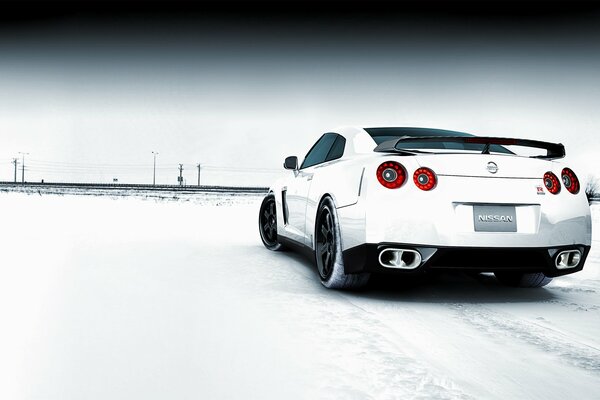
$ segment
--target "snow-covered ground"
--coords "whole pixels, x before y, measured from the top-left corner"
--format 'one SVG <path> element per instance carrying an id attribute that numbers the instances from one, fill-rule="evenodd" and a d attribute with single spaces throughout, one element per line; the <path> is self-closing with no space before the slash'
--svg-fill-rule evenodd
<path id="1" fill-rule="evenodd" d="M 405 283 L 397 279 L 377 280 L 368 291 L 353 294 L 323 289 L 310 262 L 293 253 L 265 251 L 257 234 L 257 210 L 260 198 L 252 195 L 233 199 L 206 195 L 198 203 L 117 198 L 0 193 L 0 399 L 413 399 L 598 399 L 600 391 L 600 206 L 594 206 L 595 245 L 583 272 L 556 280 L 544 289 L 516 289 L 501 287 L 490 277 L 443 276 L 433 280 Z"/>

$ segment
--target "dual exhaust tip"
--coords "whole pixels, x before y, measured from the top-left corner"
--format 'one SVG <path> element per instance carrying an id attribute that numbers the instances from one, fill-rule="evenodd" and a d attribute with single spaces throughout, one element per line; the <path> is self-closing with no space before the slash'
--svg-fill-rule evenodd
<path id="1" fill-rule="evenodd" d="M 379 263 L 383 266 L 387 268 L 410 270 L 414 269 L 420 266 L 423 259 L 421 253 L 417 250 L 397 248 L 389 248 L 382 250 L 379 254 Z M 562 251 L 555 257 L 555 265 L 557 269 L 568 269 L 577 267 L 581 261 L 582 256 L 582 252 L 576 249 Z"/>
<path id="2" fill-rule="evenodd" d="M 555 265 L 557 269 L 566 269 L 573 268 L 577 267 L 580 263 L 582 254 L 580 250 L 567 250 L 559 253 L 555 260 Z"/>
<path id="3" fill-rule="evenodd" d="M 379 255 L 379 263 L 383 266 L 387 268 L 404 269 L 408 270 L 418 268 L 422 261 L 422 256 L 418 251 L 410 249 L 389 248 L 381 251 Z"/>

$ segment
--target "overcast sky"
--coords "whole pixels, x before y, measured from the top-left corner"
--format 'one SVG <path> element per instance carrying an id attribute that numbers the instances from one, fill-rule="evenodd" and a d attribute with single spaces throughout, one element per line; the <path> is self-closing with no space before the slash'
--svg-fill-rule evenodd
<path id="1" fill-rule="evenodd" d="M 252 175 L 230 174 L 223 179 L 242 179 L 266 185 L 287 155 L 304 155 L 312 143 L 324 132 L 341 125 L 376 126 L 421 126 L 460 130 L 482 135 L 512 136 L 563 142 L 576 173 L 599 175 L 600 125 L 600 17 L 595 11 L 573 15 L 530 16 L 520 19 L 432 14 L 380 16 L 374 13 L 315 19 L 307 15 L 271 15 L 265 20 L 255 14 L 233 18 L 172 17 L 105 16 L 100 19 L 77 15 L 11 24 L 0 31 L 0 180 L 13 180 L 12 158 L 26 151 L 27 180 L 53 180 L 86 179 L 152 182 L 152 151 L 158 151 L 158 183 L 176 183 L 177 163 L 184 163 L 186 181 L 195 183 L 197 162 L 206 165 L 206 178 L 216 180 L 222 171 L 210 167 L 252 168 Z"/>

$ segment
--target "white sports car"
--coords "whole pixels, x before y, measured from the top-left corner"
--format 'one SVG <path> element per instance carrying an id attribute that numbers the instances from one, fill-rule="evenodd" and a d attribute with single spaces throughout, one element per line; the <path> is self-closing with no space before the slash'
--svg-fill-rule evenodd
<path id="1" fill-rule="evenodd" d="M 260 208 L 259 229 L 263 243 L 268 249 L 277 250 L 284 246 L 303 250 L 315 258 L 321 281 L 327 288 L 356 288 L 365 285 L 372 273 L 418 273 L 430 270 L 447 269 L 494 273 L 499 281 L 510 286 L 535 287 L 544 286 L 554 277 L 582 270 L 591 245 L 591 216 L 586 196 L 575 173 L 558 160 L 565 156 L 564 145 L 531 140 L 475 136 L 460 132 L 422 128 L 342 128 L 320 136 L 300 165 L 296 156 L 286 158 L 284 167 L 291 172 L 271 187 Z"/>

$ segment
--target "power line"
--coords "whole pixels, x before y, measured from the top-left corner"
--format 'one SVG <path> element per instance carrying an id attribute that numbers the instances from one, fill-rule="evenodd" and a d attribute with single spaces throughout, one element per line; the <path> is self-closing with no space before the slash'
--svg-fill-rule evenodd
<path id="1" fill-rule="evenodd" d="M 148 164 L 123 164 L 119 163 L 115 164 L 109 163 L 79 163 L 56 161 L 33 159 L 29 159 L 29 164 L 41 167 L 71 169 L 85 169 L 114 168 L 141 169 L 148 168 Z M 280 172 L 282 169 L 251 167 L 233 167 L 213 165 L 202 164 L 202 168 L 213 169 L 238 171 L 269 172 Z M 197 167 L 197 164 L 190 164 L 184 163 L 181 165 Z M 172 164 L 166 164 L 170 166 L 157 167 L 157 168 L 170 169 Z"/>
<path id="2" fill-rule="evenodd" d="M 78 167 L 56 166 L 39 165 L 29 163 L 27 168 L 31 168 L 37 170 L 65 171 L 74 171 L 78 172 L 99 171 L 109 172 L 114 171 L 121 171 L 125 170 L 134 172 L 139 173 L 144 172 L 144 169 L 140 169 L 134 168 L 133 169 L 120 167 L 105 168 L 87 167 Z M 164 166 L 160 167 L 157 166 L 156 170 L 172 170 L 173 167 Z M 147 166 L 145 169 L 152 168 Z"/>
<path id="3" fill-rule="evenodd" d="M 57 168 L 90 169 L 106 169 L 123 168 L 140 170 L 148 168 L 148 165 L 142 166 L 135 166 L 113 165 L 92 165 L 94 164 L 86 165 L 60 164 L 56 163 L 57 164 L 34 162 L 36 161 L 30 161 L 29 164 L 38 166 L 43 167 Z"/>
<path id="4" fill-rule="evenodd" d="M 203 164 L 206 168 L 213 169 L 225 169 L 240 170 L 261 171 L 268 171 L 266 172 L 275 171 L 280 171 L 283 169 L 277 168 L 269 168 L 247 167 L 235 167 L 223 166 L 207 165 Z"/>
<path id="5" fill-rule="evenodd" d="M 76 163 L 70 162 L 56 161 L 46 160 L 34 159 L 30 159 L 30 162 L 45 164 L 57 164 L 71 166 L 83 166 L 96 167 L 100 166 L 119 167 L 125 166 L 134 167 L 146 168 L 149 166 L 146 164 L 129 164 L 97 163 L 84 163 L 74 162 Z"/>
<path id="6" fill-rule="evenodd" d="M 25 170 L 31 173 L 45 174 L 60 175 L 73 175 L 77 176 L 94 175 L 108 176 L 111 175 L 118 175 L 141 176 L 140 172 L 128 171 L 70 171 L 66 170 L 62 171 L 52 170 L 48 170 L 31 168 L 27 167 Z"/>
<path id="7" fill-rule="evenodd" d="M 54 181 L 100 181 L 120 179 L 131 181 L 143 181 L 143 177 L 152 167 L 153 171 L 152 183 L 156 184 L 157 175 L 163 176 L 176 167 L 179 171 L 178 178 L 179 185 L 184 186 L 186 182 L 182 171 L 187 168 L 191 169 L 197 169 L 198 186 L 209 181 L 230 180 L 234 179 L 247 181 L 252 180 L 263 181 L 281 173 L 282 169 L 219 165 L 199 163 L 190 164 L 186 163 L 173 163 L 156 165 L 158 152 L 153 152 L 152 164 L 114 163 L 91 163 L 44 160 L 29 158 L 26 166 L 24 159 L 28 153 L 19 152 L 21 158 L 6 160 L 6 166 L 10 161 L 14 176 L 13 180 L 17 182 L 19 169 L 21 173 L 21 181 L 25 183 L 25 172 L 30 180 L 36 180 L 45 178 Z"/>

